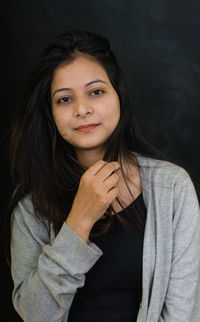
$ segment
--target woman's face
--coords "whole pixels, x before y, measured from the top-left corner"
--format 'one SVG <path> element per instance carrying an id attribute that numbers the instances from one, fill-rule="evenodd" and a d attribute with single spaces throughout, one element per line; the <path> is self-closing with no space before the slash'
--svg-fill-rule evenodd
<path id="1" fill-rule="evenodd" d="M 120 105 L 118 96 L 109 79 L 104 69 L 97 61 L 86 56 L 80 56 L 69 64 L 60 66 L 55 70 L 52 82 L 51 89 L 52 111 L 54 120 L 58 130 L 62 137 L 68 142 L 75 147 L 75 149 L 79 154 L 83 151 L 92 151 L 97 154 L 100 151 L 105 151 L 106 143 L 108 139 L 118 124 L 120 117 Z M 97 125 L 88 129 L 78 130 L 77 128 L 90 124 Z"/>

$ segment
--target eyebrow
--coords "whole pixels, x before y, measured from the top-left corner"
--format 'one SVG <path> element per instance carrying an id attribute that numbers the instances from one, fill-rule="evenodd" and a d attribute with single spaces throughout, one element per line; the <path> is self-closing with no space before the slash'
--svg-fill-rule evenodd
<path id="1" fill-rule="evenodd" d="M 106 82 L 100 79 L 95 79 L 97 80 L 90 81 L 89 83 L 85 84 L 85 88 L 86 87 L 94 83 L 98 83 L 99 82 L 107 84 Z M 59 92 L 68 90 L 72 90 L 72 88 L 59 88 L 61 89 L 56 89 L 53 94 L 53 98 L 54 96 L 57 92 Z"/>

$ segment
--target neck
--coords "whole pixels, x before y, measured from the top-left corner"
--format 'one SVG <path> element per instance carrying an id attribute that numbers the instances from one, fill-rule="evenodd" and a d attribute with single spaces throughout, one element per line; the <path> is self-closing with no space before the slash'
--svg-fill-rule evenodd
<path id="1" fill-rule="evenodd" d="M 94 151 L 88 150 L 76 150 L 77 159 L 82 167 L 83 167 L 87 169 L 93 165 L 93 164 L 99 160 L 103 160 L 104 155 L 105 151 L 104 149 L 100 150 L 92 150 Z"/>

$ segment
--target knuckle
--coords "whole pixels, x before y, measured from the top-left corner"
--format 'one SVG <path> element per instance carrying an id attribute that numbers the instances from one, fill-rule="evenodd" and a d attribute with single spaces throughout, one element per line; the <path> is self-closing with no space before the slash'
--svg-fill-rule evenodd
<path id="1" fill-rule="evenodd" d="M 107 200 L 106 199 L 102 197 L 102 198 L 99 199 L 99 203 L 101 207 L 103 207 L 107 205 Z"/>
<path id="2" fill-rule="evenodd" d="M 80 184 L 87 184 L 89 181 L 89 177 L 88 173 L 84 173 L 81 178 L 80 180 Z"/>
<path id="3" fill-rule="evenodd" d="M 113 190 L 113 194 L 116 198 L 118 196 L 119 192 L 119 188 L 117 187 L 116 186 Z"/>
<path id="4" fill-rule="evenodd" d="M 102 160 L 98 160 L 98 163 L 103 166 L 104 165 L 107 163 L 106 161 Z"/>
<path id="5" fill-rule="evenodd" d="M 113 174 L 114 180 L 115 178 L 118 182 L 119 180 L 119 175 L 115 173 Z"/>
<path id="6" fill-rule="evenodd" d="M 115 167 L 117 165 L 118 167 L 119 163 L 117 161 L 113 161 L 112 163 Z"/>
<path id="7" fill-rule="evenodd" d="M 114 171 L 115 169 L 115 167 L 113 163 L 109 163 L 108 166 L 109 170 L 110 170 Z"/>
<path id="8" fill-rule="evenodd" d="M 116 186 L 114 192 L 117 193 L 119 192 L 119 188 L 117 187 Z"/>
<path id="9" fill-rule="evenodd" d="M 119 162 L 115 162 L 115 168 L 117 168 L 117 169 L 121 167 L 120 163 Z"/>
<path id="10" fill-rule="evenodd" d="M 115 191 L 117 196 L 119 193 L 119 188 L 118 187 L 114 188 L 117 189 Z"/>

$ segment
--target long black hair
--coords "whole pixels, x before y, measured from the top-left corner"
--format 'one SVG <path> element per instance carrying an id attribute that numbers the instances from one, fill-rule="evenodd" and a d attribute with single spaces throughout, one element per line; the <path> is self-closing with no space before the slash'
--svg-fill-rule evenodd
<path id="1" fill-rule="evenodd" d="M 134 104 L 124 82 L 121 70 L 111 49 L 109 41 L 101 36 L 85 30 L 67 30 L 47 46 L 30 75 L 23 99 L 12 123 L 10 148 L 11 154 L 11 174 L 13 182 L 13 193 L 10 206 L 10 214 L 21 198 L 29 196 L 32 200 L 36 216 L 44 222 L 53 223 L 54 228 L 57 233 L 70 211 L 82 175 L 86 169 L 80 166 L 77 160 L 74 147 L 64 140 L 59 133 L 53 119 L 51 105 L 50 90 L 53 74 L 56 68 L 61 65 L 70 63 L 80 55 L 89 55 L 102 65 L 108 76 L 113 87 L 118 95 L 120 103 L 120 121 L 108 141 L 104 157 L 105 161 L 117 161 L 122 157 L 131 164 L 137 165 L 133 152 L 138 152 L 144 156 L 156 159 L 170 161 L 168 157 L 164 155 L 148 142 L 141 134 L 136 121 L 134 111 Z M 106 233 L 112 224 L 113 218 L 110 212 L 114 210 L 111 204 L 105 214 L 106 219 L 101 222 L 99 234 Z M 138 216 L 135 217 L 135 223 L 139 229 L 144 230 L 144 219 L 142 221 L 138 210 Z M 125 227 L 130 227 L 130 222 L 117 217 Z M 128 186 L 121 163 L 122 173 L 128 188 Z M 117 198 L 118 203 L 123 207 L 123 202 Z"/>

